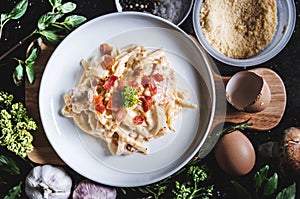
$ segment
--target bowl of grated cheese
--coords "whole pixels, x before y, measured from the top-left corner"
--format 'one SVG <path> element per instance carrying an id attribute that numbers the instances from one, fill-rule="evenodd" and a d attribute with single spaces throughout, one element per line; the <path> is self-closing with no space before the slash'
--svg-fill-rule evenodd
<path id="1" fill-rule="evenodd" d="M 188 16 L 192 9 L 194 0 L 115 0 L 115 4 L 118 11 L 119 12 L 130 11 L 134 11 L 147 13 L 155 15 L 165 19 L 173 23 L 178 26 L 182 24 Z"/>
<path id="2" fill-rule="evenodd" d="M 294 30 L 296 18 L 296 12 L 295 5 L 293 0 L 269 0 L 271 1 L 247 0 L 232 1 L 226 0 L 196 0 L 193 10 L 193 25 L 197 38 L 205 50 L 214 58 L 228 65 L 244 67 L 258 65 L 271 59 L 279 53 L 287 44 Z"/>

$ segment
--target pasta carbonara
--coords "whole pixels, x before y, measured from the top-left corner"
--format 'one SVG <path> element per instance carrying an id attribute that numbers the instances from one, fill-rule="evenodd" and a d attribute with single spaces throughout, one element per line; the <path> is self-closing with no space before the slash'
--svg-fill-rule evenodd
<path id="1" fill-rule="evenodd" d="M 183 108 L 195 108 L 197 106 L 184 100 L 184 93 L 177 91 L 174 71 L 169 65 L 169 63 L 162 49 L 151 51 L 146 50 L 143 46 L 137 45 L 132 45 L 124 49 L 115 48 L 107 44 L 101 44 L 100 49 L 100 56 L 95 56 L 81 61 L 84 71 L 81 77 L 79 84 L 68 92 L 64 97 L 65 105 L 61 111 L 64 116 L 73 118 L 77 125 L 85 132 L 91 135 L 106 141 L 110 152 L 114 155 L 127 155 L 138 151 L 147 155 L 148 151 L 144 144 L 149 141 L 164 135 L 169 131 L 174 131 L 173 123 L 177 115 L 181 112 Z"/>

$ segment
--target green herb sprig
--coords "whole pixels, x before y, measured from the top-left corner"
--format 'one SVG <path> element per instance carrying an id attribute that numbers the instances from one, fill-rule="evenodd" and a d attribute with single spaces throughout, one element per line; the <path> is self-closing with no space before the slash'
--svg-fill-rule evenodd
<path id="1" fill-rule="evenodd" d="M 209 177 L 208 173 L 205 168 L 197 165 L 193 165 L 189 167 L 187 174 L 187 175 L 191 177 L 192 180 L 186 181 L 187 182 L 182 182 L 176 181 L 175 183 L 175 187 L 172 191 L 174 195 L 174 198 L 181 199 L 205 198 L 209 198 L 213 196 L 214 185 L 204 186 L 200 186 L 200 183 L 206 181 Z"/>
<path id="2" fill-rule="evenodd" d="M 0 15 L 0 40 L 2 35 L 3 29 L 6 23 L 11 20 L 15 20 L 20 18 L 25 14 L 28 4 L 28 0 L 21 0 L 21 1 L 17 3 L 9 13 L 4 13 Z"/>
<path id="3" fill-rule="evenodd" d="M 78 15 L 69 15 L 73 11 L 76 9 L 76 4 L 71 2 L 62 3 L 62 0 L 49 0 L 52 7 L 52 10 L 42 15 L 39 19 L 36 28 L 27 36 L 21 40 L 14 46 L 2 55 L 0 57 L 0 61 L 7 57 L 10 53 L 16 49 L 24 43 L 29 39 L 33 37 L 41 37 L 44 43 L 53 45 L 59 43 L 61 39 L 60 35 L 64 35 L 67 34 L 80 25 L 86 21 L 86 17 Z M 38 55 L 38 49 L 30 49 L 31 54 L 24 60 L 16 59 L 18 61 L 18 65 L 16 66 L 13 74 L 13 78 L 16 85 L 20 85 L 24 77 L 24 71 L 26 71 L 27 78 L 30 84 L 34 84 L 35 75 L 35 71 L 33 67 L 34 62 Z M 18 19 L 24 15 L 27 9 L 28 5 L 28 0 L 22 0 L 8 13 L 1 14 L 0 33 L 0 40 L 3 27 L 9 20 L 14 19 Z M 66 14 L 70 16 L 65 17 Z"/>
<path id="4" fill-rule="evenodd" d="M 40 51 L 40 49 L 36 47 L 33 47 L 29 55 L 25 60 L 17 59 L 18 63 L 18 64 L 14 71 L 13 76 L 14 83 L 17 85 L 19 85 L 21 84 L 24 77 L 24 69 L 25 67 L 26 75 L 30 84 L 33 84 L 35 79 L 35 70 L 33 66 L 33 65 L 35 62 L 36 58 L 37 58 Z"/>
<path id="5" fill-rule="evenodd" d="M 2 155 L 0 155 L 0 169 L 10 174 L 11 175 L 18 175 L 20 174 L 20 170 L 18 166 L 16 164 L 12 158 Z"/>
<path id="6" fill-rule="evenodd" d="M 122 91 L 123 103 L 122 107 L 125 108 L 129 108 L 135 105 L 136 104 L 140 105 L 142 102 L 139 100 L 138 93 L 135 87 L 131 86 L 125 86 L 124 90 Z"/>
<path id="7" fill-rule="evenodd" d="M 34 120 L 27 115 L 27 111 L 23 104 L 19 102 L 13 104 L 13 97 L 12 95 L 2 91 L 0 91 L 0 146 L 6 147 L 10 151 L 11 151 L 22 158 L 25 158 L 29 152 L 33 151 L 33 144 L 32 146 L 33 137 L 30 132 L 37 129 L 37 126 Z"/>
<path id="8" fill-rule="evenodd" d="M 214 189 L 214 185 L 207 185 L 209 184 L 208 180 L 210 179 L 210 174 L 205 164 L 201 164 L 199 158 L 195 157 L 195 158 L 189 161 L 184 167 L 174 174 L 156 183 L 150 185 L 138 187 L 126 188 L 122 188 L 121 190 L 124 195 L 126 195 L 130 192 L 139 193 L 143 195 L 143 198 L 152 198 L 156 199 L 163 198 L 189 199 L 198 198 L 210 198 L 213 194 Z M 176 180 L 175 181 L 175 177 L 182 180 L 183 181 Z"/>

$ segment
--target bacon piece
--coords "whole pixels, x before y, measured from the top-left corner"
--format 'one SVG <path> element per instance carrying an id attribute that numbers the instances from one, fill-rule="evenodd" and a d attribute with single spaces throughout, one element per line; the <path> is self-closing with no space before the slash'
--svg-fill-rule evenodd
<path id="1" fill-rule="evenodd" d="M 139 98 L 139 99 L 142 103 L 143 111 L 146 112 L 150 110 L 153 104 L 153 100 L 152 97 L 147 96 L 143 97 Z"/>
<path id="2" fill-rule="evenodd" d="M 118 88 L 121 90 L 123 90 L 125 86 L 125 81 L 121 79 L 119 80 L 118 81 Z"/>
<path id="3" fill-rule="evenodd" d="M 149 82 L 148 84 L 150 92 L 152 96 L 156 94 L 157 92 L 157 88 L 155 83 L 153 82 Z"/>
<path id="4" fill-rule="evenodd" d="M 104 43 L 100 45 L 100 52 L 104 54 L 111 54 L 112 48 L 109 44 L 105 43 Z"/>
<path id="5" fill-rule="evenodd" d="M 106 109 L 109 110 L 116 112 L 120 110 L 120 108 L 118 104 L 118 102 L 115 98 L 111 98 L 113 99 L 109 100 L 106 106 Z"/>
<path id="6" fill-rule="evenodd" d="M 137 116 L 136 115 L 133 119 L 133 123 L 136 125 L 139 125 L 143 123 L 145 119 L 145 117 L 141 115 Z"/>
<path id="7" fill-rule="evenodd" d="M 125 117 L 127 113 L 128 112 L 124 109 L 120 109 L 115 115 L 115 119 L 119 122 L 121 122 Z"/>
<path id="8" fill-rule="evenodd" d="M 130 85 L 136 88 L 137 90 L 139 85 L 138 82 L 134 81 L 133 81 L 129 83 L 131 84 Z"/>
<path id="9" fill-rule="evenodd" d="M 155 81 L 160 82 L 164 80 L 163 77 L 164 76 L 158 73 L 157 73 L 152 76 Z"/>
<path id="10" fill-rule="evenodd" d="M 115 82 L 118 78 L 117 76 L 110 76 L 105 82 L 103 86 L 104 89 L 108 91 L 113 87 Z"/>
<path id="11" fill-rule="evenodd" d="M 105 55 L 102 62 L 101 63 L 102 68 L 106 70 L 108 70 L 112 67 L 115 62 L 115 58 L 110 55 Z"/>
<path id="12" fill-rule="evenodd" d="M 144 86 L 147 86 L 150 81 L 150 78 L 147 76 L 143 76 L 141 80 L 141 84 Z"/>

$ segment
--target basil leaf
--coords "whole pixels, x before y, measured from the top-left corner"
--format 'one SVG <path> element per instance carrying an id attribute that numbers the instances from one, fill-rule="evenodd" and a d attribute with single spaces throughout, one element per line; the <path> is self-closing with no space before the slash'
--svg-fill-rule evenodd
<path id="1" fill-rule="evenodd" d="M 31 52 L 27 59 L 25 60 L 25 64 L 33 64 L 35 60 L 38 56 L 38 48 L 33 48 L 31 51 Z"/>
<path id="2" fill-rule="evenodd" d="M 281 192 L 277 194 L 276 199 L 295 199 L 296 197 L 296 183 L 293 183 L 293 184 L 287 187 L 281 191 Z"/>
<path id="3" fill-rule="evenodd" d="M 56 7 L 61 5 L 62 4 L 62 0 L 49 0 L 50 3 L 52 7 Z"/>
<path id="4" fill-rule="evenodd" d="M 45 43 L 54 44 L 58 43 L 60 39 L 59 38 L 57 34 L 53 31 L 47 30 L 43 30 L 38 32 L 42 37 L 42 39 Z"/>
<path id="5" fill-rule="evenodd" d="M 23 73 L 24 73 L 22 64 L 19 62 L 19 64 L 15 69 L 14 73 L 13 74 L 14 79 L 16 84 L 20 83 L 20 82 L 23 78 Z"/>
<path id="6" fill-rule="evenodd" d="M 72 15 L 67 17 L 66 17 L 64 21 L 64 24 L 69 27 L 71 28 L 75 28 L 77 27 L 85 21 L 87 20 L 87 18 L 83 16 L 76 15 Z"/>
<path id="7" fill-rule="evenodd" d="M 229 182 L 231 182 L 231 183 L 235 188 L 237 192 L 239 198 L 248 199 L 252 199 L 251 195 L 241 184 L 236 181 L 233 180 Z"/>
<path id="8" fill-rule="evenodd" d="M 16 186 L 10 189 L 8 195 L 5 196 L 4 199 L 15 199 L 20 198 L 22 190 L 21 192 L 21 186 L 22 182 L 20 182 L 19 185 Z"/>
<path id="9" fill-rule="evenodd" d="M 20 170 L 18 166 L 17 166 L 15 162 L 12 158 L 2 155 L 0 155 L 0 169 L 6 172 L 7 172 L 12 175 L 18 175 L 20 174 Z"/>
<path id="10" fill-rule="evenodd" d="M 34 83 L 35 75 L 35 71 L 33 65 L 29 64 L 30 65 L 26 65 L 25 69 L 26 67 L 26 72 L 29 83 L 32 84 Z"/>
<path id="11" fill-rule="evenodd" d="M 268 171 L 269 171 L 269 167 L 270 166 L 266 165 L 263 167 L 258 171 L 256 173 L 254 176 L 254 179 L 256 191 L 258 191 L 261 187 L 264 181 L 266 180 Z"/>
<path id="12" fill-rule="evenodd" d="M 57 9 L 63 13 L 69 13 L 75 10 L 76 8 L 76 4 L 71 2 L 66 2 L 68 3 L 65 3 L 57 7 Z"/>
<path id="13" fill-rule="evenodd" d="M 278 177 L 277 173 L 274 173 L 274 175 L 268 179 L 267 179 L 266 183 L 264 187 L 264 191 L 263 192 L 264 196 L 266 196 L 270 195 L 274 193 L 278 186 Z"/>
<path id="14" fill-rule="evenodd" d="M 60 18 L 64 15 L 62 14 L 54 14 L 49 12 L 45 14 L 40 17 L 38 21 L 38 29 L 40 30 L 44 30 L 49 27 L 50 24 L 54 23 Z"/>
<path id="15" fill-rule="evenodd" d="M 28 0 L 21 0 L 20 2 L 16 4 L 14 8 L 13 8 L 9 14 L 9 18 L 12 19 L 18 19 L 23 16 L 27 9 L 28 5 Z"/>

